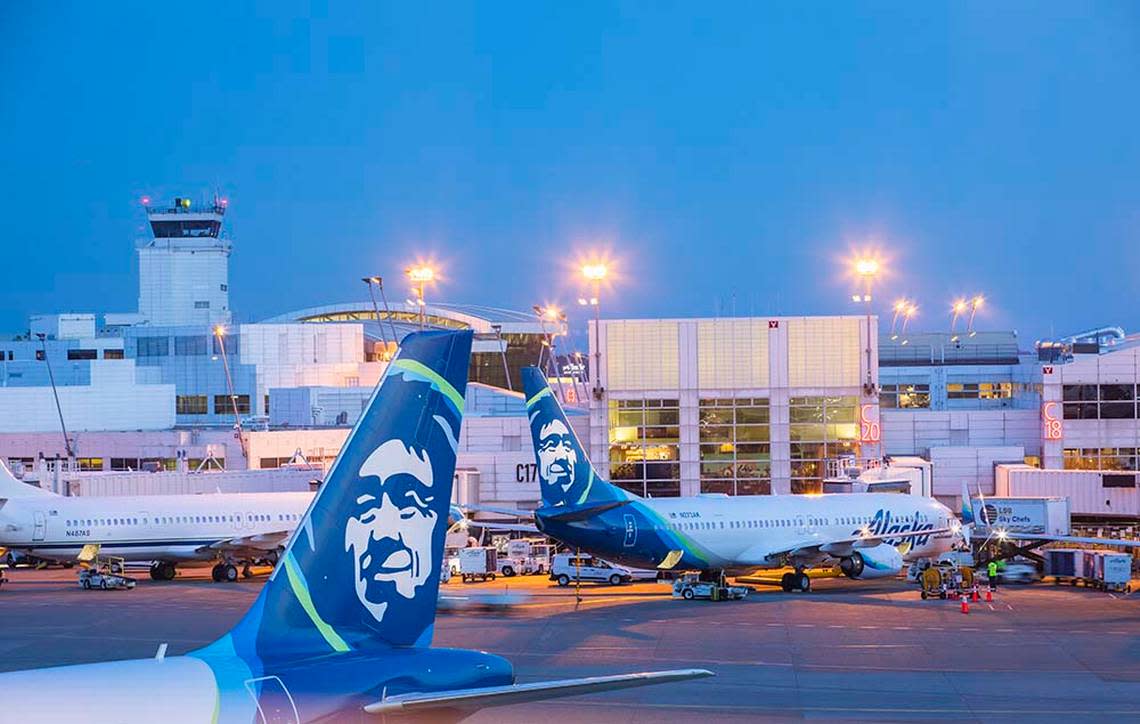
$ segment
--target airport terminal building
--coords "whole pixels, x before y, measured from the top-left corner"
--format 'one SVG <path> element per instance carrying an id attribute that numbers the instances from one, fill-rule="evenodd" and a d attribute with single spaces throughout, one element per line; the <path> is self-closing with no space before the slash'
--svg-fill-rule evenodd
<path id="1" fill-rule="evenodd" d="M 1025 465 L 1077 473 L 1115 488 L 1097 504 L 1118 512 L 1122 498 L 1133 500 L 1140 452 L 1137 398 L 1140 347 L 1119 328 L 1107 327 L 1054 342 L 1028 345 L 1011 332 L 881 334 L 874 315 L 601 320 L 589 326 L 589 374 L 570 364 L 554 384 L 597 466 L 616 483 L 642 496 L 814 493 L 843 470 L 874 467 L 890 456 L 918 456 L 932 463 L 934 494 L 952 503 L 963 485 L 993 494 L 997 466 Z M 147 208 L 151 236 L 136 243 L 139 266 L 138 310 L 128 312 L 75 312 L 34 315 L 25 331 L 0 342 L 0 455 L 35 477 L 62 465 L 68 475 L 131 470 L 265 470 L 301 463 L 322 467 L 333 460 L 401 338 L 418 327 L 476 331 L 457 490 L 468 502 L 537 506 L 536 471 L 519 391 L 519 369 L 537 362 L 553 338 L 566 332 L 531 313 L 481 305 L 438 304 L 381 307 L 361 289 L 363 299 L 287 311 L 256 323 L 235 323 L 229 300 L 229 257 L 235 247 L 223 229 L 227 205 L 177 199 L 171 206 Z"/>
<path id="2" fill-rule="evenodd" d="M 590 401 L 591 457 L 613 481 L 641 495 L 749 494 L 819 492 L 828 461 L 843 457 L 878 458 L 880 454 L 879 406 L 874 393 L 878 375 L 874 317 L 836 316 L 600 321 L 600 373 Z"/>

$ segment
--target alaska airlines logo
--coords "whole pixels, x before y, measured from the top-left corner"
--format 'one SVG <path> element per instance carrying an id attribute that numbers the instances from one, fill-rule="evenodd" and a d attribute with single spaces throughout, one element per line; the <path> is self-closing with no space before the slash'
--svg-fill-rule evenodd
<path id="1" fill-rule="evenodd" d="M 432 555 L 433 534 L 440 517 L 437 507 L 432 465 L 427 453 L 394 439 L 385 442 L 371 453 L 360 468 L 356 508 L 345 524 L 345 549 L 353 556 L 356 596 L 377 622 L 383 619 L 393 592 L 410 601 L 437 568 Z"/>
<path id="2" fill-rule="evenodd" d="M 902 521 L 893 518 L 889 510 L 879 509 L 870 523 L 864 528 L 853 531 L 853 535 L 860 535 L 868 532 L 875 537 L 881 537 L 884 543 L 897 547 L 903 555 L 912 549 L 927 545 L 930 540 L 930 534 L 904 538 L 897 537 L 897 534 L 927 531 L 935 528 L 933 523 Z"/>

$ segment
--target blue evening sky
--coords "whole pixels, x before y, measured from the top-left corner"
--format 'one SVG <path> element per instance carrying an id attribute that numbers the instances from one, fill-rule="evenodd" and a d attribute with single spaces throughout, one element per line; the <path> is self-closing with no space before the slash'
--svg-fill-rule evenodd
<path id="1" fill-rule="evenodd" d="M 980 328 L 1018 328 L 1024 339 L 1111 323 L 1140 328 L 1140 93 L 1140 4 L 1035 2 L 922 3 L 188 3 L 5 3 L 0 10 L 0 98 L 4 279 L 0 289 L 0 330 L 22 332 L 29 312 L 132 310 L 136 303 L 134 240 L 144 233 L 139 197 L 208 196 L 216 186 L 230 200 L 231 302 L 242 322 L 327 302 L 367 298 L 359 277 L 376 272 L 389 277 L 393 298 L 406 298 L 401 269 L 418 255 L 438 259 L 445 275 L 432 298 L 526 309 L 536 302 L 573 302 L 579 295 L 573 261 L 593 248 L 608 248 L 622 274 L 602 300 L 606 315 L 660 316 L 841 313 L 854 310 L 841 262 L 849 249 L 876 245 L 892 258 L 875 303 L 908 294 L 922 307 L 916 328 L 946 328 L 953 296 L 983 291 L 989 300 Z"/>

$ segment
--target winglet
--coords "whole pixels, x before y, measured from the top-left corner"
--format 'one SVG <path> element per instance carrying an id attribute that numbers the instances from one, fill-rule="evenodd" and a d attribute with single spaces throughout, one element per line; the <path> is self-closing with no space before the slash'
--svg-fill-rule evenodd
<path id="1" fill-rule="evenodd" d="M 976 523 L 976 519 L 969 493 L 967 483 L 963 479 L 961 489 L 961 516 L 963 525 L 968 525 Z"/>

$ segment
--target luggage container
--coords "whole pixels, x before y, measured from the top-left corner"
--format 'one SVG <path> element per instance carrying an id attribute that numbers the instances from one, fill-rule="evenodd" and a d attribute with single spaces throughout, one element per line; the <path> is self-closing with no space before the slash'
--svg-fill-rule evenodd
<path id="1" fill-rule="evenodd" d="M 1096 579 L 1100 587 L 1105 590 L 1131 592 L 1132 556 L 1126 553 L 1106 552 L 1097 553 L 1096 570 Z"/>

